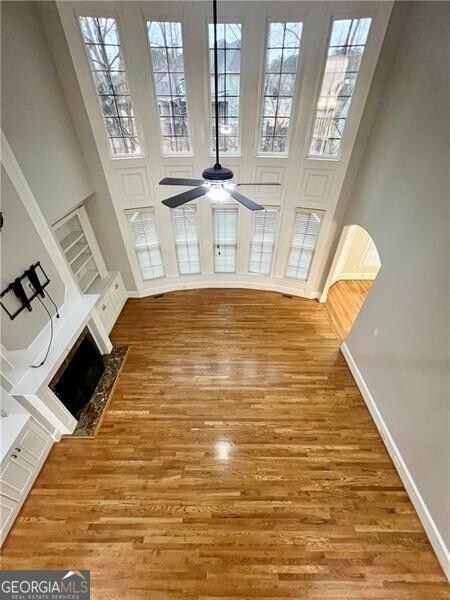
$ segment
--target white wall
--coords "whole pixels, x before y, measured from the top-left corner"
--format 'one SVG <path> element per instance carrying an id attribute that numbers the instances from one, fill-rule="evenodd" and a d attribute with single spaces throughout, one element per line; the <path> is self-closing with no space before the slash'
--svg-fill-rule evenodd
<path id="1" fill-rule="evenodd" d="M 448 197 L 447 180 L 448 162 L 447 109 L 448 3 L 415 2 L 408 5 L 402 26 L 402 35 L 391 73 L 373 126 L 344 218 L 344 225 L 358 223 L 369 231 L 377 246 L 383 266 L 347 340 L 347 345 L 441 535 L 449 547 L 449 449 L 447 373 L 448 365 Z M 376 338 L 373 334 L 375 327 L 380 331 Z"/>
<path id="2" fill-rule="evenodd" d="M 53 262 L 32 221 L 4 169 L 1 168 L 1 190 L 4 224 L 1 234 L 2 260 L 0 281 L 2 290 L 32 264 L 39 260 L 51 281 L 48 286 L 48 290 L 57 304 L 61 306 L 64 300 L 65 286 L 55 267 Z M 7 350 L 18 350 L 27 348 L 48 322 L 49 318 L 37 299 L 32 302 L 32 312 L 25 310 L 12 322 L 2 308 L 0 314 L 2 337 L 2 343 Z M 45 299 L 48 309 L 54 314 L 53 306 Z"/>
<path id="3" fill-rule="evenodd" d="M 55 222 L 93 193 L 94 189 L 64 97 L 40 23 L 34 2 L 16 2 L 6 1 L 1 3 L 2 63 L 2 128 L 43 213 L 49 223 Z"/>
<path id="4" fill-rule="evenodd" d="M 128 290 L 135 290 L 134 281 L 106 181 L 82 98 L 78 83 L 57 10 L 54 2 L 43 1 L 35 3 L 39 16 L 64 93 L 67 106 L 76 129 L 96 193 L 87 199 L 85 206 L 108 269 L 112 271 L 121 271 L 123 277 Z"/>

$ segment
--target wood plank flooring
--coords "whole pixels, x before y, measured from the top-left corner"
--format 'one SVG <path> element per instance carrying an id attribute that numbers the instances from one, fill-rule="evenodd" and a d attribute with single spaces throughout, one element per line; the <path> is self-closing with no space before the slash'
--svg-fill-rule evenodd
<path id="1" fill-rule="evenodd" d="M 129 299 L 112 334 L 114 344 L 130 344 L 129 353 L 98 436 L 93 439 L 65 439 L 55 446 L 3 548 L 2 568 L 42 568 L 91 569 L 92 600 L 229 600 L 233 599 L 364 600 L 431 600 L 449 598 L 449 586 L 339 350 L 339 341 L 324 306 L 314 301 L 285 297 L 277 293 L 239 290 L 200 290 L 171 293 L 159 298 Z"/>
<path id="2" fill-rule="evenodd" d="M 347 336 L 357 317 L 374 281 L 366 280 L 340 280 L 333 284 L 328 292 L 328 298 L 325 306 L 335 327 L 340 338 L 344 340 Z"/>

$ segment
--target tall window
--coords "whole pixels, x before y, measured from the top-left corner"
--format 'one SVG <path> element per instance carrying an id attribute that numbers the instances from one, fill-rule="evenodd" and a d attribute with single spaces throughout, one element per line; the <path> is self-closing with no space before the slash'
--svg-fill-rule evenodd
<path id="1" fill-rule="evenodd" d="M 79 17 L 80 26 L 87 52 L 92 73 L 112 152 L 115 155 L 123 155 L 140 153 L 141 151 L 125 68 L 120 45 L 117 24 L 115 18 L 95 17 Z"/>
<path id="2" fill-rule="evenodd" d="M 317 106 L 313 132 L 309 152 L 310 156 L 324 156 L 335 158 L 339 157 L 341 142 L 354 90 L 371 23 L 371 18 L 334 20 L 328 50 L 328 56 Z"/>
<path id="3" fill-rule="evenodd" d="M 184 206 L 172 210 L 175 241 L 179 274 L 187 274 L 200 273 L 200 258 L 198 237 L 197 224 L 197 210 L 195 206 Z"/>
<path id="4" fill-rule="evenodd" d="M 259 149 L 263 153 L 283 153 L 287 152 L 288 135 L 292 110 L 292 106 L 299 56 L 302 31 L 302 23 L 270 23 L 268 29 L 264 82 L 264 94 Z"/>
<path id="5" fill-rule="evenodd" d="M 297 211 L 294 226 L 294 230 L 291 248 L 289 256 L 286 276 L 293 277 L 304 280 L 308 279 L 311 265 L 319 234 L 323 216 L 323 213 L 318 211 L 301 210 Z"/>
<path id="6" fill-rule="evenodd" d="M 214 245 L 214 266 L 215 272 L 219 273 L 236 272 L 237 248 L 237 231 L 238 211 L 238 207 L 213 208 Z"/>
<path id="7" fill-rule="evenodd" d="M 186 102 L 186 91 L 184 69 L 182 32 L 181 23 L 175 22 L 159 22 L 153 21 L 147 23 L 149 41 L 151 52 L 162 139 L 162 154 L 169 154 L 190 151 L 190 146 Z"/>
<path id="8" fill-rule="evenodd" d="M 219 145 L 220 152 L 239 152 L 239 114 L 240 92 L 240 65 L 241 43 L 241 24 L 221 23 L 217 26 L 218 52 L 218 79 Z M 216 150 L 216 143 L 214 125 L 215 112 L 214 77 L 214 27 L 210 24 L 209 31 L 211 85 L 210 89 L 212 108 L 211 112 L 212 118 L 212 148 Z"/>
<path id="9" fill-rule="evenodd" d="M 277 220 L 278 216 L 278 209 L 266 209 L 263 211 L 255 211 L 253 214 L 253 220 L 252 237 L 250 255 L 250 263 L 249 272 L 270 276 L 274 251 Z"/>
<path id="10" fill-rule="evenodd" d="M 164 276 L 164 270 L 160 245 L 155 223 L 155 215 L 153 209 L 143 209 L 135 211 L 127 211 L 127 216 L 134 243 L 135 250 L 142 276 L 144 280 L 152 279 Z"/>

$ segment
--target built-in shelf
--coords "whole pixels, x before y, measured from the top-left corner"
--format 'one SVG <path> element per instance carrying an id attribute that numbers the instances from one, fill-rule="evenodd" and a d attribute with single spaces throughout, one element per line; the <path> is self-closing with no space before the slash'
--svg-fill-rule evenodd
<path id="1" fill-rule="evenodd" d="M 88 249 L 82 253 L 72 265 L 73 271 L 77 278 L 90 261 L 94 261 L 92 255 Z"/>
<path id="2" fill-rule="evenodd" d="M 96 280 L 101 278 L 99 267 L 90 243 L 90 239 L 83 224 L 86 225 L 87 216 L 83 208 L 79 208 L 53 227 L 63 253 L 75 279 L 82 293 L 85 293 Z M 86 227 L 89 231 L 90 226 Z M 96 243 L 94 243 L 94 248 L 96 247 Z"/>
<path id="3" fill-rule="evenodd" d="M 79 280 L 79 284 L 81 289 L 83 293 L 86 293 L 89 289 L 92 284 L 100 277 L 98 271 L 92 270 L 87 270 L 83 277 Z"/>
<path id="4" fill-rule="evenodd" d="M 68 260 L 70 265 L 81 255 L 83 251 L 89 248 L 89 246 L 84 235 L 83 235 L 81 239 L 74 245 L 70 249 L 66 254 Z"/>
<path id="5" fill-rule="evenodd" d="M 71 232 L 65 237 L 60 241 L 61 248 L 65 254 L 84 236 L 83 232 L 78 230 Z"/>

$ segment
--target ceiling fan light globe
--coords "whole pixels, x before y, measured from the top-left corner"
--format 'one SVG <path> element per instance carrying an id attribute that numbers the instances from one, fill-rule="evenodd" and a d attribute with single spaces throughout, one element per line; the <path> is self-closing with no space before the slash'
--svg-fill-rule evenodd
<path id="1" fill-rule="evenodd" d="M 230 194 L 228 190 L 221 184 L 213 184 L 210 189 L 207 195 L 212 201 L 217 202 L 222 202 L 227 200 L 230 198 Z"/>

